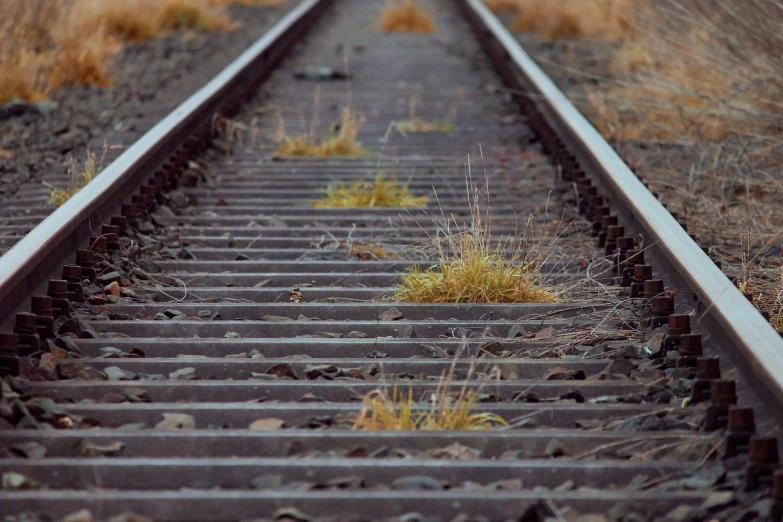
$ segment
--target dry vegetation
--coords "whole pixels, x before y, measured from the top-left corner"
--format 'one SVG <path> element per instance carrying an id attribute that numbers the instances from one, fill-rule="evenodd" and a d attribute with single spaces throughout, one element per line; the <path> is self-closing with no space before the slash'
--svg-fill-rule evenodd
<path id="1" fill-rule="evenodd" d="M 387 0 L 386 4 L 381 12 L 378 25 L 381 30 L 387 32 L 425 33 L 434 32 L 436 29 L 435 23 L 427 12 L 420 6 L 416 0 Z"/>
<path id="2" fill-rule="evenodd" d="M 275 152 L 275 156 L 302 157 L 360 157 L 369 155 L 369 151 L 357 140 L 358 134 L 364 122 L 363 116 L 353 116 L 350 108 L 344 108 L 341 113 L 340 123 L 337 130 L 328 137 L 321 139 L 316 138 L 314 130 L 297 136 L 291 137 L 285 133 L 284 123 L 280 119 L 280 128 L 278 132 L 278 146 Z"/>
<path id="3" fill-rule="evenodd" d="M 108 148 L 105 144 L 103 155 L 99 163 L 95 154 L 88 151 L 88 158 L 81 169 L 75 159 L 71 161 L 71 166 L 68 171 L 68 185 L 65 189 L 51 187 L 49 190 L 48 204 L 60 207 L 95 178 L 100 172 Z"/>
<path id="4" fill-rule="evenodd" d="M 394 127 L 403 134 L 412 133 L 450 133 L 455 129 L 451 122 L 456 115 L 457 105 L 464 95 L 464 93 L 459 93 L 451 105 L 444 120 L 445 121 L 429 120 L 422 118 L 416 114 L 416 105 L 417 99 L 414 95 L 409 102 L 409 118 L 394 122 Z"/>
<path id="5" fill-rule="evenodd" d="M 520 31 L 535 31 L 546 39 L 577 37 L 598 37 L 610 39 L 617 39 L 626 37 L 630 31 L 629 14 L 633 6 L 634 0 L 519 0 L 513 1 L 507 0 L 503 2 L 490 2 L 490 7 L 497 12 L 513 13 L 512 29 Z"/>
<path id="6" fill-rule="evenodd" d="M 467 384 L 473 374 L 472 366 L 464 383 L 457 392 L 453 392 L 455 359 L 448 374 L 442 375 L 435 392 L 429 395 L 428 400 L 418 402 L 414 400 L 413 392 L 409 389 L 407 394 L 401 393 L 394 387 L 391 398 L 384 389 L 376 389 L 366 394 L 363 399 L 362 408 L 355 420 L 353 429 L 358 430 L 380 431 L 393 430 L 401 431 L 420 430 L 438 431 L 453 430 L 483 430 L 496 429 L 507 425 L 506 420 L 494 413 L 488 412 L 477 413 L 473 411 L 479 400 L 481 389 L 468 389 Z"/>
<path id="7" fill-rule="evenodd" d="M 417 196 L 410 191 L 409 186 L 410 180 L 405 183 L 399 183 L 395 175 L 387 178 L 384 172 L 379 172 L 373 181 L 353 180 L 349 185 L 341 181 L 330 184 L 326 190 L 326 198 L 313 201 L 313 206 L 317 208 L 367 208 L 390 207 L 420 207 L 426 203 L 426 197 Z"/>
<path id="8" fill-rule="evenodd" d="M 233 26 L 223 7 L 237 3 L 257 5 L 277 5 L 279 0 L 0 0 L 0 34 L 4 35 L 0 41 L 0 104 L 16 98 L 32 101 L 44 99 L 52 88 L 73 85 L 87 85 L 110 86 L 112 60 L 124 43 L 145 41 L 174 31 L 193 30 L 224 30 Z"/>
<path id="9" fill-rule="evenodd" d="M 453 125 L 448 122 L 430 121 L 414 116 L 414 117 L 396 122 L 395 126 L 397 130 L 404 134 L 411 133 L 449 133 L 453 131 Z"/>
<path id="10" fill-rule="evenodd" d="M 289 0 L 210 0 L 210 4 L 217 6 L 243 5 L 254 6 L 278 6 L 286 4 Z"/>
<path id="11" fill-rule="evenodd" d="M 502 246 L 491 247 L 489 231 L 464 231 L 447 237 L 448 250 L 444 249 L 436 266 L 423 270 L 415 266 L 401 276 L 401 282 L 394 294 L 395 300 L 418 303 L 509 303 L 556 302 L 555 294 L 545 289 L 541 281 L 541 275 L 536 262 L 526 262 L 520 255 L 504 256 Z"/>
<path id="12" fill-rule="evenodd" d="M 506 303 L 557 302 L 555 293 L 546 288 L 541 272 L 542 257 L 538 249 L 526 246 L 526 234 L 519 238 L 496 241 L 491 232 L 491 219 L 488 211 L 482 211 L 480 205 L 482 197 L 475 189 L 470 200 L 472 224 L 470 228 L 452 233 L 447 222 L 442 238 L 431 240 L 436 253 L 437 265 L 423 270 L 416 265 L 401 275 L 401 281 L 393 296 L 397 301 L 420 303 Z M 471 182 L 468 174 L 469 187 Z"/>
<path id="13" fill-rule="evenodd" d="M 778 204 L 783 194 L 780 134 L 783 107 L 777 99 L 783 82 L 780 27 L 783 22 L 783 6 L 775 0 L 598 0 L 485 0 L 489 8 L 508 14 L 512 28 L 535 32 L 545 39 L 564 39 L 557 43 L 558 55 L 543 53 L 543 66 L 573 80 L 573 85 L 566 83 L 567 93 L 670 207 L 688 220 L 689 230 L 721 258 L 727 274 L 735 276 L 760 309 L 769 312 L 774 326 L 783 327 L 780 310 L 783 215 Z"/>

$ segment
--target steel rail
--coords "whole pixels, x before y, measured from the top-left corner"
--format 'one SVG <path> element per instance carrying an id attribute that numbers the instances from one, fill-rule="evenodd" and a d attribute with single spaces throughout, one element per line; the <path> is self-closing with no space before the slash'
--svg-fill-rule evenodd
<path id="1" fill-rule="evenodd" d="M 45 219 L 0 259 L 0 321 L 5 321 L 47 280 L 49 275 L 79 248 L 83 248 L 92 226 L 100 227 L 114 213 L 133 191 L 149 178 L 202 126 L 211 124 L 212 117 L 234 98 L 241 89 L 254 86 L 264 80 L 295 42 L 334 0 L 304 0 L 210 81 L 175 109 L 131 146 L 93 181 Z"/>
<path id="2" fill-rule="evenodd" d="M 643 234 L 659 271 L 668 275 L 679 291 L 689 290 L 698 297 L 702 324 L 707 327 L 712 345 L 729 356 L 778 422 L 783 422 L 783 339 L 729 280 L 639 179 L 601 135 L 527 53 L 493 13 L 479 0 L 457 0 L 501 73 L 524 102 L 535 106 L 569 151 L 576 156 L 586 173 L 593 176 L 609 194 L 612 208 L 619 213 L 625 225 Z"/>

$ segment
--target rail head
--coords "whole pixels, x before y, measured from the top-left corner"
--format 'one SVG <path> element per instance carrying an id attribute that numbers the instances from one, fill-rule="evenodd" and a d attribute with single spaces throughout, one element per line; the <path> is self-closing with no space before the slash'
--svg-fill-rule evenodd
<path id="1" fill-rule="evenodd" d="M 658 267 L 669 271 L 673 279 L 697 296 L 703 309 L 700 321 L 708 326 L 712 342 L 722 347 L 744 374 L 745 379 L 764 402 L 779 424 L 783 422 L 783 339 L 729 280 L 631 170 L 610 145 L 527 53 L 500 21 L 480 0 L 457 0 L 467 12 L 482 37 L 492 39 L 503 51 L 503 59 L 520 76 L 529 96 L 536 102 L 537 107 L 573 154 L 588 166 L 588 173 L 597 174 L 612 195 L 612 206 L 622 207 L 623 213 L 654 247 Z"/>
<path id="2" fill-rule="evenodd" d="M 137 187 L 147 179 L 202 125 L 209 121 L 227 101 L 231 100 L 237 87 L 251 80 L 257 81 L 265 77 L 300 34 L 304 32 L 333 0 L 304 0 L 287 14 L 216 76 L 181 104 L 133 144 L 90 183 L 47 217 L 0 259 L 0 322 L 6 322 L 41 284 L 79 248 L 84 248 L 91 229 L 99 229 Z"/>

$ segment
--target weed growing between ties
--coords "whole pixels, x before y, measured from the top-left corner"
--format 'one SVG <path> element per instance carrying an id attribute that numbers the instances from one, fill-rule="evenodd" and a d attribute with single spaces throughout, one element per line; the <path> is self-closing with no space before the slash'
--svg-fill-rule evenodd
<path id="1" fill-rule="evenodd" d="M 284 129 L 279 132 L 278 140 L 279 144 L 275 152 L 275 156 L 304 157 L 363 157 L 369 155 L 369 151 L 357 139 L 358 133 L 364 122 L 363 116 L 354 117 L 349 108 L 344 108 L 341 113 L 339 128 L 329 137 L 319 141 L 313 138 L 313 132 L 307 133 L 292 137 L 286 135 Z"/>
<path id="2" fill-rule="evenodd" d="M 488 209 L 482 211 L 480 207 L 482 195 L 475 189 L 469 197 L 472 224 L 469 228 L 452 233 L 448 220 L 442 238 L 433 239 L 432 243 L 438 260 L 434 266 L 424 269 L 414 266 L 401 275 L 401 281 L 393 296 L 397 301 L 420 303 L 545 303 L 558 301 L 555 292 L 546 288 L 541 272 L 542 257 L 536 249 L 526 248 L 525 238 L 496 241 L 491 232 L 491 221 Z M 471 186 L 470 167 L 468 167 L 468 185 Z"/>
<path id="3" fill-rule="evenodd" d="M 450 122 L 428 121 L 415 116 L 405 120 L 401 120 L 395 123 L 395 127 L 403 134 L 410 133 L 449 133 L 453 131 L 453 126 Z"/>
<path id="4" fill-rule="evenodd" d="M 379 20 L 379 27 L 382 31 L 389 32 L 426 33 L 434 32 L 436 29 L 435 23 L 427 12 L 414 0 L 387 0 L 386 4 L 381 12 Z"/>
<path id="5" fill-rule="evenodd" d="M 468 389 L 467 384 L 474 370 L 472 366 L 464 383 L 456 394 L 451 393 L 454 379 L 454 363 L 447 375 L 442 375 L 435 392 L 431 394 L 430 401 L 415 402 L 413 396 L 413 392 L 409 389 L 407 394 L 399 393 L 395 385 L 391 396 L 383 389 L 377 389 L 369 392 L 364 396 L 361 409 L 356 418 L 353 426 L 354 430 L 380 431 L 395 430 L 405 431 L 420 430 L 436 431 L 457 430 L 487 430 L 500 428 L 508 425 L 503 417 L 491 412 L 476 413 L 474 409 L 478 403 L 481 389 Z"/>
<path id="6" fill-rule="evenodd" d="M 391 207 L 422 207 L 426 202 L 426 197 L 413 194 L 409 187 L 410 180 L 405 183 L 399 183 L 395 175 L 387 178 L 384 172 L 379 172 L 373 181 L 353 180 L 348 184 L 338 181 L 329 185 L 326 190 L 326 198 L 313 201 L 313 206 L 317 208 L 368 208 Z"/>
<path id="7" fill-rule="evenodd" d="M 435 120 L 431 121 L 426 120 L 420 117 L 416 113 L 416 104 L 417 100 L 416 96 L 412 96 L 409 105 L 409 118 L 394 122 L 394 126 L 401 134 L 414 133 L 450 133 L 455 129 L 451 121 L 456 117 L 457 107 L 464 96 L 463 90 L 458 90 L 456 95 L 448 110 L 444 121 L 439 121 Z"/>
<path id="8" fill-rule="evenodd" d="M 104 145 L 104 151 L 99 164 L 94 153 L 88 152 L 88 159 L 85 161 L 83 169 L 80 170 L 76 160 L 71 160 L 71 166 L 68 171 L 68 185 L 65 189 L 50 187 L 48 200 L 48 204 L 59 207 L 66 202 L 94 179 L 100 173 L 105 156 L 108 149 L 107 145 Z"/>
<path id="9" fill-rule="evenodd" d="M 360 243 L 351 243 L 348 245 L 349 249 L 349 257 L 354 257 L 363 261 L 368 261 L 386 259 L 396 259 L 403 256 L 402 252 L 397 251 L 393 252 L 389 250 L 386 246 L 376 243 L 358 242 Z"/>

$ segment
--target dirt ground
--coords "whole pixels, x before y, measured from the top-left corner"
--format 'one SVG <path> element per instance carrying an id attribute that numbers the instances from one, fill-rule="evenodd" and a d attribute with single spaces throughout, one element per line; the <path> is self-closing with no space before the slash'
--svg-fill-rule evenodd
<path id="1" fill-rule="evenodd" d="M 231 18 L 238 23 L 235 29 L 224 32 L 197 32 L 179 33 L 143 43 L 126 45 L 115 63 L 113 88 L 83 86 L 62 88 L 53 92 L 49 101 L 56 103 L 56 108 L 46 115 L 31 113 L 0 119 L 0 201 L 10 198 L 25 188 L 40 188 L 42 180 L 65 182 L 71 156 L 84 161 L 88 147 L 100 161 L 105 144 L 109 146 L 102 164 L 108 164 L 161 118 L 204 84 L 293 7 L 298 1 L 292 0 L 280 7 L 255 7 L 239 5 L 230 8 Z"/>
<path id="2" fill-rule="evenodd" d="M 609 66 L 621 43 L 579 37 L 547 41 L 534 34 L 517 32 L 515 36 L 525 49 L 612 144 L 632 169 L 640 175 L 668 208 L 677 215 L 702 246 L 708 247 L 712 257 L 720 262 L 727 276 L 736 278 L 739 288 L 751 296 L 759 309 L 770 314 L 773 327 L 782 328 L 780 298 L 783 249 L 780 224 L 783 220 L 783 213 L 778 203 L 783 192 L 780 171 L 774 158 L 779 148 L 766 137 L 729 136 L 723 141 L 676 138 L 660 139 L 662 125 L 648 107 L 633 104 L 631 100 L 605 94 L 626 86 L 626 78 L 619 77 Z"/>

